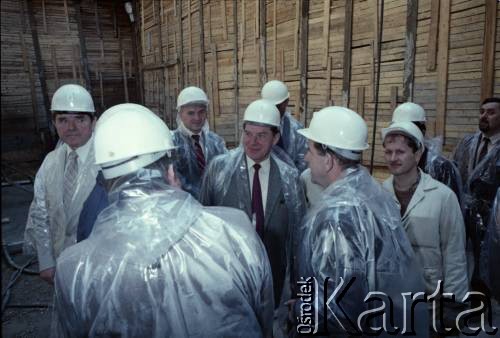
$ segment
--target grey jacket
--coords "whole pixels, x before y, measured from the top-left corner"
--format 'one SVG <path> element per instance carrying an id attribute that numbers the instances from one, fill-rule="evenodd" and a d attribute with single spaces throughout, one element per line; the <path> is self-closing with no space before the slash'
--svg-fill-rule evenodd
<path id="1" fill-rule="evenodd" d="M 274 290 L 276 305 L 279 305 L 279 301 L 283 287 L 287 265 L 293 251 L 291 236 L 294 228 L 304 213 L 305 203 L 304 194 L 299 179 L 297 170 L 284 163 L 275 156 L 271 154 L 271 165 L 265 215 L 264 233 L 262 238 L 270 260 L 273 277 Z M 243 149 L 240 147 L 231 151 L 227 154 L 215 158 L 207 169 L 203 182 L 200 194 L 200 202 L 207 206 L 225 206 L 232 207 L 242 210 L 252 219 L 251 198 L 246 158 Z"/>

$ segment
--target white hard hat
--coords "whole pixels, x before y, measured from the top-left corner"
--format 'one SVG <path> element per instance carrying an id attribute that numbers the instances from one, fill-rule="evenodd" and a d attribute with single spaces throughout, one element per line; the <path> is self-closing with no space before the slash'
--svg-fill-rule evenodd
<path id="1" fill-rule="evenodd" d="M 270 101 L 262 99 L 259 99 L 249 104 L 245 111 L 243 121 L 252 122 L 271 126 L 280 127 L 280 113 L 276 106 Z"/>
<path id="2" fill-rule="evenodd" d="M 411 102 L 407 102 L 400 105 L 394 110 L 392 118 L 392 122 L 401 122 L 405 121 L 414 122 L 426 122 L 426 114 L 424 109 L 419 105 Z"/>
<path id="3" fill-rule="evenodd" d="M 414 123 L 407 121 L 401 122 L 394 122 L 388 127 L 381 130 L 382 138 L 383 142 L 387 136 L 391 134 L 402 134 L 412 139 L 416 142 L 419 149 L 424 145 L 424 137 L 422 133 L 418 127 Z"/>
<path id="4" fill-rule="evenodd" d="M 362 151 L 369 147 L 367 141 L 368 131 L 367 126 L 363 118 L 353 111 L 347 108 L 336 106 L 331 106 L 322 109 L 314 114 L 308 128 L 299 129 L 298 133 L 313 141 L 325 145 L 340 155 L 349 159 L 356 160 L 360 159 Z"/>
<path id="5" fill-rule="evenodd" d="M 199 88 L 194 86 L 190 86 L 183 89 L 179 94 L 177 100 L 177 107 L 178 111 L 182 106 L 189 104 L 202 104 L 208 106 L 209 102 L 208 98 L 206 94 L 203 90 Z"/>
<path id="6" fill-rule="evenodd" d="M 289 94 L 287 86 L 282 82 L 278 80 L 271 80 L 264 85 L 261 91 L 261 98 L 271 101 L 276 105 L 277 105 L 289 98 Z"/>
<path id="7" fill-rule="evenodd" d="M 105 178 L 110 179 L 133 172 L 150 164 L 161 158 L 169 151 L 175 148 L 170 130 L 164 122 L 155 114 L 147 108 L 136 104 L 126 103 L 114 106 L 105 111 L 99 119 L 96 125 L 94 141 L 96 164 L 101 166 Z"/>
<path id="8" fill-rule="evenodd" d="M 52 98 L 51 107 L 51 112 L 76 112 L 74 113 L 85 112 L 90 113 L 94 116 L 95 110 L 92 98 L 88 91 L 83 87 L 79 85 L 73 84 L 67 84 L 58 88 L 54 94 Z"/>

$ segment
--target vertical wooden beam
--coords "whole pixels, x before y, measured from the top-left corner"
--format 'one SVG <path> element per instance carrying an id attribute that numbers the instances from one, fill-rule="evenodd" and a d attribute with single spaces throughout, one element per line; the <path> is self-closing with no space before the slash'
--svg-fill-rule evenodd
<path id="1" fill-rule="evenodd" d="M 285 79 L 285 63 L 284 48 L 280 49 L 280 62 L 281 72 L 280 70 L 281 78 L 280 78 L 284 83 Z"/>
<path id="2" fill-rule="evenodd" d="M 205 90 L 206 90 L 206 80 L 205 57 L 205 49 L 204 22 L 204 9 L 203 0 L 199 0 L 199 23 L 200 45 L 200 66 L 201 84 L 201 88 Z"/>
<path id="3" fill-rule="evenodd" d="M 273 77 L 276 78 L 277 70 L 277 21 L 277 0 L 273 0 Z"/>
<path id="4" fill-rule="evenodd" d="M 191 10 L 191 0 L 187 0 L 188 6 L 188 35 L 189 33 L 188 40 L 189 44 L 188 53 L 188 61 L 191 62 L 192 62 L 192 29 Z"/>
<path id="5" fill-rule="evenodd" d="M 350 89 L 351 69 L 351 58 L 352 36 L 353 5 L 353 0 L 346 0 L 345 9 L 345 16 L 344 39 L 344 59 L 343 68 L 344 72 L 343 76 L 342 99 L 342 105 L 348 108 L 349 104 Z"/>
<path id="6" fill-rule="evenodd" d="M 239 136 L 239 122 L 240 118 L 239 109 L 239 83 L 238 60 L 238 21 L 237 19 L 238 15 L 237 8 L 238 0 L 233 0 L 233 26 L 234 34 L 233 47 L 234 45 L 233 59 L 234 69 L 233 67 L 234 87 L 234 102 L 233 111 L 236 115 L 234 129 L 235 141 L 237 141 Z"/>
<path id="7" fill-rule="evenodd" d="M 168 66 L 163 69 L 166 97 L 166 102 L 165 104 L 166 108 L 164 114 L 168 114 L 168 125 L 171 129 L 173 126 L 173 110 L 171 106 L 170 95 L 169 73 L 169 71 Z M 164 116 L 164 119 L 166 123 L 167 121 L 167 116 Z"/>
<path id="8" fill-rule="evenodd" d="M 365 107 L 365 87 L 363 86 L 357 88 L 357 105 L 356 112 L 364 118 L 365 116 L 364 105 Z"/>
<path id="9" fill-rule="evenodd" d="M 255 24 L 254 28 L 256 40 L 258 38 L 259 34 L 259 29 L 260 23 L 259 25 L 260 17 L 260 12 L 259 14 L 260 8 L 260 2 L 262 1 L 255 1 L 254 3 L 256 7 L 255 10 Z"/>
<path id="10" fill-rule="evenodd" d="M 299 31 L 301 16 L 301 7 L 300 9 L 301 0 L 296 0 L 295 5 L 296 14 L 295 12 L 294 33 L 294 69 L 297 69 L 299 65 Z"/>
<path id="11" fill-rule="evenodd" d="M 226 40 L 227 40 L 228 36 L 227 26 L 227 22 L 226 5 L 226 0 L 222 0 L 221 3 L 222 7 L 221 12 L 223 28 L 223 39 Z"/>
<path id="12" fill-rule="evenodd" d="M 326 80 L 326 87 L 325 85 L 326 91 L 326 103 L 325 101 L 326 106 L 328 106 L 332 105 L 331 94 L 331 77 L 332 61 L 332 57 L 330 56 L 329 55 L 327 63 Z"/>
<path id="13" fill-rule="evenodd" d="M 141 42 L 142 50 L 141 55 L 144 56 L 146 51 L 145 44 L 146 41 L 145 36 L 145 23 L 144 4 L 144 0 L 140 0 L 141 12 L 141 23 L 140 27 L 141 31 Z"/>
<path id="14" fill-rule="evenodd" d="M 70 29 L 69 12 L 68 7 L 67 0 L 64 0 L 64 7 L 65 15 L 67 26 L 67 30 L 69 33 Z"/>
<path id="15" fill-rule="evenodd" d="M 133 51 L 132 55 L 134 59 L 136 79 L 135 83 L 136 85 L 136 90 L 139 94 L 138 99 L 140 103 L 144 104 L 144 82 L 143 69 L 142 51 L 141 44 L 138 43 L 138 38 L 140 38 L 140 25 L 137 21 L 132 24 L 132 32 L 131 36 L 132 46 Z M 137 14 L 136 17 L 138 17 L 137 0 L 132 0 L 133 12 Z M 120 36 L 120 28 L 118 25 L 118 36 Z"/>
<path id="16" fill-rule="evenodd" d="M 77 22 L 78 33 L 80 45 L 80 60 L 82 64 L 85 82 L 85 86 L 91 93 L 91 82 L 89 70 L 87 54 L 85 38 L 83 34 L 83 28 L 81 16 L 81 1 L 77 0 L 74 5 L 75 7 L 75 11 Z"/>
<path id="17" fill-rule="evenodd" d="M 445 140 L 445 126 L 447 102 L 448 66 L 449 46 L 450 15 L 450 1 L 441 1 L 440 6 L 439 38 L 439 47 L 437 57 L 437 76 L 438 80 L 437 89 L 436 118 L 436 135 L 443 135 L 443 145 Z"/>
<path id="18" fill-rule="evenodd" d="M 25 10 L 25 6 L 27 6 L 26 3 L 27 0 L 21 0 L 23 1 L 18 1 L 19 5 L 19 19 L 21 20 L 22 32 L 25 33 L 26 33 L 26 29 Z"/>
<path id="19" fill-rule="evenodd" d="M 45 0 L 42 0 L 42 18 L 43 22 L 44 32 L 46 34 L 48 33 L 47 24 L 46 15 Z"/>
<path id="20" fill-rule="evenodd" d="M 210 46 L 213 43 L 212 40 L 211 20 L 211 6 L 209 2 L 208 7 L 208 26 L 208 42 Z"/>
<path id="21" fill-rule="evenodd" d="M 239 65 L 240 77 L 241 85 L 243 85 L 244 81 L 243 75 L 244 51 L 244 37 L 243 33 L 244 29 L 243 30 L 244 24 L 244 22 L 240 23 L 242 33 L 239 35 L 240 39 L 240 46 L 239 50 L 240 54 Z M 244 4 L 243 2 L 242 5 Z"/>
<path id="22" fill-rule="evenodd" d="M 241 16 L 242 20 L 241 29 L 241 35 L 243 40 L 245 39 L 246 31 L 246 17 L 245 10 L 246 2 L 245 0 L 241 0 Z"/>
<path id="23" fill-rule="evenodd" d="M 427 71 L 434 71 L 436 68 L 436 64 L 438 36 L 440 8 L 440 0 L 432 0 L 431 3 L 431 12 L 429 33 L 427 47 Z"/>
<path id="24" fill-rule="evenodd" d="M 47 125 L 53 137 L 54 132 L 50 110 L 50 106 L 45 75 L 45 71 L 44 66 L 41 55 L 40 45 L 36 28 L 36 21 L 33 8 L 33 5 L 31 1 L 27 1 L 27 8 L 32 39 L 36 62 L 38 74 L 39 79 L 42 93 L 43 103 L 45 110 Z"/>
<path id="25" fill-rule="evenodd" d="M 24 36 L 21 32 L 19 35 L 21 43 L 23 59 L 24 69 L 28 72 L 30 84 L 30 91 L 32 108 L 33 118 L 34 125 L 36 133 L 38 134 L 39 130 L 38 116 L 38 112 L 36 92 L 35 81 L 33 71 L 24 39 Z"/>
<path id="26" fill-rule="evenodd" d="M 180 41 L 178 46 L 179 50 L 179 58 L 178 62 L 179 66 L 178 68 L 179 72 L 179 76 L 180 80 L 179 87 L 184 87 L 184 61 L 183 42 L 184 36 L 183 38 L 182 19 L 182 3 L 181 1 L 177 1 L 177 6 L 178 6 L 177 10 L 178 18 L 178 27 L 179 41 Z"/>
<path id="27" fill-rule="evenodd" d="M 156 77 L 159 78 L 158 91 L 158 95 L 159 99 L 161 98 L 158 103 L 159 107 L 158 108 L 162 113 L 163 119 L 166 123 L 167 119 L 167 113 L 166 96 L 170 94 L 166 91 L 165 80 L 164 69 L 160 69 L 162 75 Z M 162 32 L 163 14 L 163 10 L 162 1 L 160 0 L 160 6 L 157 6 L 158 14 L 157 12 L 157 17 L 159 17 L 158 24 L 157 23 L 158 29 L 158 40 L 160 58 L 160 62 L 163 63 L 165 60 L 163 50 L 163 37 Z M 161 106 L 161 101 L 163 101 L 163 106 Z"/>
<path id="28" fill-rule="evenodd" d="M 495 47 L 496 33 L 497 11 L 497 1 L 491 0 L 485 0 L 486 7 L 485 14 L 484 38 L 483 45 L 482 73 L 481 82 L 481 101 L 489 97 L 493 96 L 494 77 L 495 69 Z"/>
<path id="29" fill-rule="evenodd" d="M 117 21 L 116 8 L 117 4 L 117 0 L 113 0 L 112 15 L 113 25 L 114 37 L 117 38 L 118 36 Z"/>
<path id="30" fill-rule="evenodd" d="M 212 43 L 211 47 L 212 59 L 212 70 L 213 72 L 212 77 L 213 81 L 212 85 L 213 91 L 213 95 L 212 99 L 214 100 L 214 113 L 217 113 L 217 117 L 221 115 L 220 109 L 219 94 L 218 68 L 217 51 L 216 45 Z"/>
<path id="31" fill-rule="evenodd" d="M 100 22 L 98 8 L 98 1 L 96 0 L 94 2 L 95 20 L 96 28 L 96 32 L 97 36 L 101 38 L 102 40 L 102 33 L 100 27 Z"/>
<path id="32" fill-rule="evenodd" d="M 305 126 L 307 121 L 307 102 L 307 79 L 308 57 L 307 50 L 308 52 L 308 32 L 309 24 L 308 26 L 309 14 L 309 0 L 303 0 L 301 3 L 300 34 L 300 96 L 299 115 L 299 119 Z"/>
<path id="33" fill-rule="evenodd" d="M 266 1 L 258 1 L 259 7 L 259 17 L 260 15 L 259 22 L 259 41 L 260 49 L 259 47 L 260 53 L 259 51 L 260 59 L 260 81 L 261 85 L 265 84 L 267 81 L 266 58 L 266 43 L 267 39 L 266 26 Z"/>
<path id="34" fill-rule="evenodd" d="M 403 97 L 404 101 L 413 101 L 413 89 L 414 81 L 415 63 L 416 41 L 417 28 L 418 8 L 418 0 L 407 0 L 406 30 L 404 67 L 403 90 Z"/>
<path id="35" fill-rule="evenodd" d="M 328 67 L 329 57 L 328 59 L 329 47 L 329 43 L 330 21 L 330 0 L 324 0 L 323 24 L 323 44 L 324 48 L 323 61 L 323 69 L 326 69 Z"/>
<path id="36" fill-rule="evenodd" d="M 104 93 L 103 78 L 102 71 L 102 67 L 103 66 L 99 65 L 99 70 L 98 75 L 99 81 L 100 99 L 101 110 L 103 111 L 105 110 Z"/>
<path id="37" fill-rule="evenodd" d="M 398 102 L 398 87 L 396 86 L 391 86 L 390 99 L 390 110 L 393 111 L 394 111 L 397 106 Z"/>
<path id="38" fill-rule="evenodd" d="M 121 56 L 122 76 L 123 80 L 124 92 L 125 102 L 129 102 L 129 97 L 127 79 L 126 72 L 125 57 L 125 53 L 124 49 L 120 48 L 121 50 Z"/>
<path id="39" fill-rule="evenodd" d="M 50 46 L 51 54 L 51 58 L 53 69 L 55 85 L 55 89 L 59 87 L 59 80 L 58 71 L 57 58 L 56 51 L 54 45 L 52 45 Z"/>
<path id="40" fill-rule="evenodd" d="M 374 32 L 372 44 L 372 48 L 371 69 L 371 101 L 374 102 L 376 98 L 375 99 L 375 95 L 377 84 L 376 64 L 378 61 L 377 57 L 377 53 L 380 41 L 379 40 L 379 29 L 380 31 L 379 23 L 380 19 L 379 0 L 372 0 L 370 3 L 372 7 L 371 8 L 373 15 L 373 32 Z"/>

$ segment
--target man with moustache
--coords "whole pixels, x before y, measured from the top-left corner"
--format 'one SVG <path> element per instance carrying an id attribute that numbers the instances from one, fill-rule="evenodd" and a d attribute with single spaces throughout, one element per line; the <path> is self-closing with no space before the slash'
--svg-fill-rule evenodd
<path id="1" fill-rule="evenodd" d="M 402 222 L 420 264 L 423 268 L 426 285 L 425 292 L 429 295 L 435 291 L 439 281 L 443 281 L 443 292 L 455 295 L 457 303 L 445 303 L 444 314 L 444 324 L 448 327 L 455 327 L 455 320 L 459 310 L 463 310 L 464 306 L 458 302 L 464 298 L 468 290 L 467 267 L 465 249 L 465 229 L 458 199 L 451 189 L 424 172 L 418 165 L 424 151 L 424 138 L 419 128 L 411 122 L 393 122 L 389 127 L 382 130 L 382 137 L 384 149 L 384 157 L 391 175 L 383 184 L 384 188 L 393 194 L 399 202 Z"/>
<path id="2" fill-rule="evenodd" d="M 62 86 L 54 93 L 51 103 L 53 121 L 59 137 L 63 143 L 47 155 L 36 175 L 34 186 L 34 198 L 30 207 L 25 231 L 24 252 L 28 254 L 36 254 L 38 258 L 40 277 L 52 285 L 55 272 L 56 259 L 64 249 L 76 243 L 78 219 L 84 203 L 95 184 L 98 168 L 94 163 L 94 154 L 92 138 L 95 122 L 95 110 L 92 98 L 85 88 L 75 84 L 67 84 Z"/>
<path id="3" fill-rule="evenodd" d="M 286 303 L 290 306 L 290 319 L 295 326 L 294 334 L 313 333 L 337 337 L 347 337 L 373 333 L 373 327 L 381 327 L 380 318 L 361 317 L 371 307 L 379 306 L 365 301 L 371 292 L 383 293 L 391 299 L 391 309 L 395 315 L 391 324 L 401 329 L 405 304 L 401 299 L 402 292 L 422 291 L 423 283 L 422 274 L 415 260 L 415 256 L 402 227 L 396 203 L 390 194 L 382 188 L 361 164 L 362 151 L 368 148 L 367 139 L 368 131 L 365 121 L 355 112 L 347 108 L 334 106 L 324 108 L 314 114 L 309 127 L 298 131 L 308 139 L 309 148 L 305 158 L 310 169 L 312 182 L 324 188 L 320 198 L 308 212 L 301 223 L 298 233 L 299 241 L 294 279 L 297 284 L 312 277 L 316 284 L 314 290 L 317 300 L 308 304 L 299 294 Z M 427 336 L 426 313 L 418 306 L 414 309 L 417 337 Z M 310 325 L 302 320 L 302 312 L 307 306 L 314 307 L 315 322 Z M 334 301 L 325 304 L 324 297 L 330 299 L 337 295 Z M 388 336 L 389 332 L 385 331 L 377 335 Z"/>
<path id="4" fill-rule="evenodd" d="M 274 294 L 276 306 L 280 305 L 281 294 L 284 288 L 286 268 L 293 252 L 292 236 L 296 223 L 300 221 L 304 211 L 305 203 L 303 191 L 300 183 L 297 169 L 280 160 L 272 151 L 272 147 L 278 142 L 280 121 L 279 111 L 272 102 L 260 99 L 253 102 L 247 107 L 244 114 L 242 140 L 240 146 L 223 155 L 216 157 L 208 167 L 203 182 L 200 197 L 202 204 L 209 206 L 227 206 L 237 208 L 244 211 L 248 215 L 265 246 L 270 260 L 273 276 Z"/>
<path id="5" fill-rule="evenodd" d="M 489 292 L 488 288 L 479 276 L 480 252 L 496 192 L 500 184 L 500 98 L 493 97 L 485 99 L 481 104 L 479 119 L 479 131 L 474 134 L 465 136 L 458 144 L 453 155 L 453 159 L 457 164 L 463 180 L 465 223 L 469 242 L 473 256 L 473 270 L 471 284 L 471 289 L 485 293 Z"/>

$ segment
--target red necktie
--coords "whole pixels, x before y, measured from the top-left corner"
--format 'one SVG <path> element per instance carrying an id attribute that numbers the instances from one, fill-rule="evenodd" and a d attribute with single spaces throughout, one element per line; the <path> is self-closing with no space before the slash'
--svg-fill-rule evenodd
<path id="1" fill-rule="evenodd" d="M 195 143 L 195 151 L 197 162 L 201 172 L 203 173 L 206 165 L 205 159 L 202 148 L 199 141 L 200 139 L 200 135 L 192 135 L 192 137 Z"/>
<path id="2" fill-rule="evenodd" d="M 261 188 L 259 176 L 259 169 L 261 168 L 260 164 L 254 164 L 254 172 L 252 194 L 252 212 L 255 216 L 256 224 L 256 230 L 258 234 L 262 237 L 264 228 L 264 212 L 263 208 Z"/>

